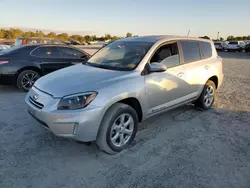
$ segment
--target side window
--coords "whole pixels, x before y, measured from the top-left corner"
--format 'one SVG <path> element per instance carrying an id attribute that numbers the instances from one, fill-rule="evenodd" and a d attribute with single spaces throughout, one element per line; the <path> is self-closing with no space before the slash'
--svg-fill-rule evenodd
<path id="1" fill-rule="evenodd" d="M 60 57 L 60 53 L 58 49 L 56 48 L 58 47 L 40 47 L 38 48 L 34 51 L 33 51 L 31 55 L 32 55 L 45 58 L 50 58 L 50 57 L 54 58 L 58 58 Z"/>
<path id="2" fill-rule="evenodd" d="M 199 42 L 201 49 L 202 53 L 202 57 L 203 59 L 210 58 L 212 55 L 212 51 L 211 44 L 207 42 Z"/>
<path id="3" fill-rule="evenodd" d="M 85 54 L 80 52 L 80 51 L 70 48 L 62 47 L 59 48 L 59 49 L 61 53 L 61 56 L 64 58 L 83 58 L 81 57 L 85 56 Z"/>
<path id="4" fill-rule="evenodd" d="M 198 46 L 198 42 L 194 41 L 181 41 L 182 51 L 183 49 L 184 62 L 187 63 L 188 63 L 200 60 L 201 59 L 200 55 L 200 51 Z"/>
<path id="5" fill-rule="evenodd" d="M 161 47 L 157 50 L 153 56 L 150 61 L 150 63 L 162 63 L 168 68 L 174 67 L 179 65 L 179 53 L 177 44 L 176 42 L 174 43 L 165 45 Z"/>

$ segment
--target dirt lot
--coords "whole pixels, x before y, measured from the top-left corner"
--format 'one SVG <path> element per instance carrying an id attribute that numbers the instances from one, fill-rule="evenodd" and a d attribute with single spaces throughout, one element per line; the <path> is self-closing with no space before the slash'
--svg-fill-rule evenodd
<path id="1" fill-rule="evenodd" d="M 199 187 L 228 188 L 232 187 L 243 188 L 250 188 L 250 54 L 234 53 L 220 53 L 224 60 L 224 68 L 225 78 L 223 86 L 218 90 L 217 101 L 213 109 L 206 111 L 200 111 L 189 106 L 182 107 L 150 119 L 140 125 L 140 130 L 132 147 L 115 156 L 110 156 L 98 151 L 95 144 L 88 146 L 70 140 L 58 138 L 43 128 L 27 114 L 24 99 L 25 94 L 12 87 L 0 87 L 0 188 L 44 188 L 121 187 L 158 187 L 165 187 L 192 188 Z"/>

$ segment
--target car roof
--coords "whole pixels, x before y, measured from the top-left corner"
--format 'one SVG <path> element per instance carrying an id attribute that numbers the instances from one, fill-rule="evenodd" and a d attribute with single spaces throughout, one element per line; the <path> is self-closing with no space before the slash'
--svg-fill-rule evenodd
<path id="1" fill-rule="evenodd" d="M 185 40 L 195 40 L 211 42 L 211 40 L 199 38 L 183 36 L 167 35 L 150 35 L 152 36 L 147 36 L 133 37 L 121 39 L 118 41 L 131 41 L 146 42 L 150 42 L 154 43 L 158 41 L 163 40 L 163 41 L 166 40 L 166 41 L 171 40 L 176 40 L 180 39 Z"/>
<path id="2" fill-rule="evenodd" d="M 16 39 L 44 39 L 57 40 L 57 39 L 45 37 L 20 37 Z"/>
<path id="3" fill-rule="evenodd" d="M 23 45 L 23 47 L 29 47 L 34 46 L 32 47 L 46 46 L 61 47 L 59 46 L 63 47 L 67 47 L 76 48 L 65 44 L 26 44 L 28 45 Z"/>

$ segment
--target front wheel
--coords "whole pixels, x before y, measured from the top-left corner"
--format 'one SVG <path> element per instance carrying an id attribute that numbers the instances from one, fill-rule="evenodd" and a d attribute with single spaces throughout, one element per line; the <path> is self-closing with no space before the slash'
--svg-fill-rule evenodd
<path id="1" fill-rule="evenodd" d="M 101 150 L 109 154 L 115 154 L 121 151 L 129 146 L 132 142 L 137 132 L 138 118 L 136 111 L 130 106 L 122 103 L 116 103 L 108 109 L 103 118 L 98 134 L 96 142 L 100 149 Z"/>
<path id="2" fill-rule="evenodd" d="M 37 80 L 40 78 L 40 74 L 38 72 L 31 70 L 25 70 L 23 71 L 18 75 L 17 80 L 17 85 L 19 89 L 25 92 L 28 92 L 35 82 Z"/>
<path id="3" fill-rule="evenodd" d="M 201 107 L 201 108 L 206 110 L 211 108 L 214 102 L 216 95 L 216 87 L 213 81 L 209 80 L 205 85 L 202 92 L 200 96 L 195 103 L 196 106 Z"/>

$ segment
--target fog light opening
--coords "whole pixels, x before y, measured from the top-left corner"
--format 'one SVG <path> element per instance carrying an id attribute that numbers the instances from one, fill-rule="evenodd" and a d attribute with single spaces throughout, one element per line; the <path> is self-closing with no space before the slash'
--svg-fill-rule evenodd
<path id="1" fill-rule="evenodd" d="M 76 134 L 79 126 L 79 124 L 77 123 L 74 124 L 73 135 L 75 135 Z"/>

